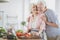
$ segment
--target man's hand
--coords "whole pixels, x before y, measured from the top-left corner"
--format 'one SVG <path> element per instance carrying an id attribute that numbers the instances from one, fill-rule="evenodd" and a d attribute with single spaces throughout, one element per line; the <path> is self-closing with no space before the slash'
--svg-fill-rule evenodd
<path id="1" fill-rule="evenodd" d="M 58 25 L 56 23 L 50 22 L 48 21 L 46 16 L 43 16 L 42 18 L 44 22 L 48 25 L 53 27 L 58 28 Z"/>

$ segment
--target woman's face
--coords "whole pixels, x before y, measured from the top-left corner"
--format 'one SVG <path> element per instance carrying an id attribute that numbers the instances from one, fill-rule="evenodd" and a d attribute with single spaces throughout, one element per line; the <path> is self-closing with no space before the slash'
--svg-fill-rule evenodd
<path id="1" fill-rule="evenodd" d="M 37 6 L 35 5 L 33 5 L 32 10 L 33 15 L 36 15 L 37 13 Z"/>
<path id="2" fill-rule="evenodd" d="M 33 5 L 32 10 L 32 11 L 36 11 L 36 5 Z"/>

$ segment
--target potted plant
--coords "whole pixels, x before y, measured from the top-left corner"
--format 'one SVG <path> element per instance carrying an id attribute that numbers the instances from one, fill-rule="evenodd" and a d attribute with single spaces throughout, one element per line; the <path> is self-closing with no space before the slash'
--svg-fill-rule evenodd
<path id="1" fill-rule="evenodd" d="M 9 40 L 17 40 L 15 35 L 13 34 L 9 35 L 8 33 L 7 38 Z"/>
<path id="2" fill-rule="evenodd" d="M 24 22 L 23 20 L 21 23 L 22 26 L 25 26 L 26 24 L 25 20 Z"/>
<path id="3" fill-rule="evenodd" d="M 10 27 L 7 31 L 7 39 L 10 40 L 15 40 L 16 38 L 17 37 L 13 34 L 12 29 L 12 27 Z"/>
<path id="4" fill-rule="evenodd" d="M 26 22 L 24 21 L 21 22 L 23 33 L 26 33 L 27 31 Z"/>
<path id="5" fill-rule="evenodd" d="M 6 32 L 4 28 L 2 27 L 0 27 L 0 37 L 3 37 L 4 36 Z"/>

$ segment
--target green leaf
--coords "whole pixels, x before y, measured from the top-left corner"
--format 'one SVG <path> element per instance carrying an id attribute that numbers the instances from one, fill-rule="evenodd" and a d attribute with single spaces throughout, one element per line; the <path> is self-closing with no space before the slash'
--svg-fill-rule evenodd
<path id="1" fill-rule="evenodd" d="M 23 33 L 23 30 L 17 30 L 17 32 L 19 32 Z"/>
<path id="2" fill-rule="evenodd" d="M 23 25 L 26 25 L 26 23 L 27 22 L 23 21 L 22 20 L 21 25 L 25 26 Z"/>
<path id="3" fill-rule="evenodd" d="M 1 33 L 5 32 L 5 29 L 3 27 L 0 27 L 0 32 L 3 32 Z"/>

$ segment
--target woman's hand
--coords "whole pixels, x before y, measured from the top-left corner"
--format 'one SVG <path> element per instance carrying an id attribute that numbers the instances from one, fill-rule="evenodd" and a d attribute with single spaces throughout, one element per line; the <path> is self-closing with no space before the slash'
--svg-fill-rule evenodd
<path id="1" fill-rule="evenodd" d="M 31 27 L 29 26 L 27 26 L 28 33 L 29 32 L 31 31 Z"/>
<path id="2" fill-rule="evenodd" d="M 48 21 L 46 16 L 44 15 L 43 14 L 42 20 L 47 24 Z"/>

